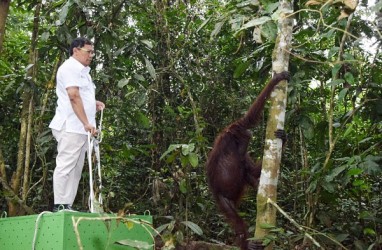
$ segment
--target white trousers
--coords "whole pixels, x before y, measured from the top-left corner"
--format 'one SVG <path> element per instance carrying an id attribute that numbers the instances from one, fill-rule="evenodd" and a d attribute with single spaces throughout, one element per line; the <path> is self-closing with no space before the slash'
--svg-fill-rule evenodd
<path id="1" fill-rule="evenodd" d="M 72 205 L 75 199 L 80 181 L 86 153 L 88 148 L 87 135 L 65 132 L 65 124 L 60 132 L 59 131 L 52 129 L 53 135 L 57 141 L 57 149 L 58 153 L 56 159 L 56 165 L 53 176 L 54 204 L 67 204 Z"/>

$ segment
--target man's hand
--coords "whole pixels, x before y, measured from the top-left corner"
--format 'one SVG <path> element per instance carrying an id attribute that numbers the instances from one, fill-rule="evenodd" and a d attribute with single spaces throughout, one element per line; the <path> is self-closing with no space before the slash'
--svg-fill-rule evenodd
<path id="1" fill-rule="evenodd" d="M 91 134 L 91 135 L 95 136 L 97 134 L 97 130 L 96 129 L 92 124 L 89 123 L 85 125 L 84 128 L 86 132 L 90 132 Z"/>
<path id="2" fill-rule="evenodd" d="M 96 110 L 99 111 L 103 110 L 105 108 L 105 104 L 104 103 L 100 101 L 96 101 Z"/>

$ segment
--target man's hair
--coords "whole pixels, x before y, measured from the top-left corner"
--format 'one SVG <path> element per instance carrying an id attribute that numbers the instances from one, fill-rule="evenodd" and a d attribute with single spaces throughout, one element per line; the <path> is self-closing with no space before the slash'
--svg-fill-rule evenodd
<path id="1" fill-rule="evenodd" d="M 73 49 L 76 48 L 81 48 L 85 46 L 86 45 L 93 45 L 93 44 L 89 39 L 81 37 L 77 37 L 79 38 L 75 38 L 72 42 L 70 46 L 69 53 L 71 57 L 73 54 Z"/>

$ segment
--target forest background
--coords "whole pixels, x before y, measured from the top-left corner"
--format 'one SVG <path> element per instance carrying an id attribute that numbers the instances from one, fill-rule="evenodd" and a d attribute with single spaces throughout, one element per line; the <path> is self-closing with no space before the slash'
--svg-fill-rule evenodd
<path id="1" fill-rule="evenodd" d="M 278 33 L 276 22 L 278 2 L 265 0 L 230 1 L 208 0 L 171 1 L 113 0 L 64 0 L 54 1 L 32 0 L 0 0 L 0 210 L 10 216 L 40 213 L 53 207 L 52 174 L 55 164 L 56 145 L 48 125 L 53 116 L 56 104 L 55 89 L 55 75 L 57 68 L 68 56 L 68 45 L 74 37 L 85 36 L 93 40 L 96 53 L 93 61 L 91 74 L 97 86 L 97 98 L 107 105 L 103 117 L 103 139 L 101 149 L 104 206 L 107 212 L 145 213 L 147 209 L 154 216 L 155 226 L 161 228 L 167 247 L 193 240 L 232 244 L 233 234 L 217 210 L 206 185 L 204 165 L 214 139 L 220 130 L 245 113 L 271 75 L 272 53 Z M 278 187 L 278 205 L 303 227 L 302 231 L 280 214 L 272 236 L 276 249 L 290 249 L 303 244 L 304 232 L 308 232 L 326 249 L 381 249 L 382 241 L 382 85 L 381 62 L 382 2 L 294 0 L 293 7 L 294 24 L 289 66 L 292 78 L 288 85 L 288 97 L 285 127 L 288 134 L 288 142 L 282 157 Z M 256 220 L 256 193 L 250 190 L 243 198 L 240 210 L 253 231 Z M 255 138 L 249 147 L 256 157 L 262 157 L 267 116 L 266 111 L 261 125 L 253 130 Z M 80 210 L 87 210 L 89 192 L 88 173 L 86 165 L 74 207 Z"/>

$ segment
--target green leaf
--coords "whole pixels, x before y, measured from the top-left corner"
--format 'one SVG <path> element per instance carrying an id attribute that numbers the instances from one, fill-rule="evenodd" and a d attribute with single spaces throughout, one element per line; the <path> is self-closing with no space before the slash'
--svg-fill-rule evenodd
<path id="1" fill-rule="evenodd" d="M 374 236 L 376 235 L 376 232 L 371 228 L 364 228 L 363 232 L 365 235 L 369 235 Z"/>
<path id="2" fill-rule="evenodd" d="M 141 49 L 143 50 L 145 55 L 152 60 L 155 60 L 157 57 L 155 53 L 156 52 L 154 52 L 149 48 L 146 46 L 142 46 Z"/>
<path id="3" fill-rule="evenodd" d="M 122 88 L 128 84 L 131 78 L 126 79 L 126 78 L 119 80 L 117 86 L 120 88 Z"/>
<path id="4" fill-rule="evenodd" d="M 356 186 L 361 186 L 365 184 L 365 181 L 361 179 L 356 179 L 358 180 L 354 180 L 352 184 L 354 185 L 352 186 L 358 187 Z"/>
<path id="5" fill-rule="evenodd" d="M 359 164 L 360 167 L 365 170 L 366 173 L 371 174 L 378 173 L 382 172 L 381 168 L 380 168 L 379 164 L 372 160 L 366 159 L 365 161 Z"/>
<path id="6" fill-rule="evenodd" d="M 334 56 L 338 53 L 339 49 L 339 47 L 333 47 L 329 50 L 328 57 L 329 58 L 330 58 Z M 342 65 L 340 64 L 336 64 L 340 66 Z"/>
<path id="7" fill-rule="evenodd" d="M 336 86 L 340 84 L 346 82 L 342 79 L 336 79 L 327 84 L 327 86 Z"/>
<path id="8" fill-rule="evenodd" d="M 299 125 L 301 126 L 302 130 L 303 133 L 305 137 L 309 139 L 313 138 L 315 133 L 313 124 L 312 120 L 309 116 L 302 114 L 299 121 Z"/>
<path id="9" fill-rule="evenodd" d="M 250 61 L 245 61 L 247 62 L 240 63 L 236 68 L 234 72 L 234 78 L 239 78 L 247 69 L 250 64 Z"/>
<path id="10" fill-rule="evenodd" d="M 45 42 L 48 41 L 49 37 L 50 37 L 50 33 L 48 32 L 43 32 L 41 36 L 41 40 Z"/>
<path id="11" fill-rule="evenodd" d="M 332 184 L 334 183 L 325 182 L 323 184 L 322 182 L 322 187 L 327 191 L 330 193 L 334 193 L 335 189 L 334 185 Z"/>
<path id="12" fill-rule="evenodd" d="M 147 40 L 142 40 L 140 41 L 148 47 L 148 48 L 152 49 L 153 47 L 153 43 L 151 41 Z"/>
<path id="13" fill-rule="evenodd" d="M 207 25 L 211 19 L 212 18 L 207 18 L 199 27 L 196 32 L 197 32 L 197 33 Z"/>
<path id="14" fill-rule="evenodd" d="M 236 6 L 239 8 L 240 8 L 252 5 L 254 6 L 258 6 L 259 5 L 259 1 L 257 0 L 247 0 L 243 1 L 237 4 Z"/>
<path id="15" fill-rule="evenodd" d="M 367 142 L 373 139 L 371 138 L 373 137 L 367 137 L 363 139 L 358 143 L 361 144 Z"/>
<path id="16" fill-rule="evenodd" d="M 271 18 L 267 16 L 261 16 L 263 17 L 253 19 L 248 22 L 244 24 L 240 30 L 244 30 L 249 28 L 252 27 L 261 25 L 271 20 Z"/>
<path id="17" fill-rule="evenodd" d="M 134 74 L 134 76 L 133 77 L 139 81 L 145 81 L 145 79 L 142 75 L 138 74 Z"/>
<path id="18" fill-rule="evenodd" d="M 341 242 L 342 242 L 348 238 L 349 236 L 349 234 L 339 234 L 335 236 L 336 241 Z"/>
<path id="19" fill-rule="evenodd" d="M 346 130 L 344 134 L 344 137 L 347 137 L 353 130 L 353 124 L 350 124 Z"/>
<path id="20" fill-rule="evenodd" d="M 168 148 L 162 155 L 160 158 L 161 161 L 166 155 L 179 148 L 182 147 L 182 144 L 171 144 Z"/>
<path id="21" fill-rule="evenodd" d="M 136 240 L 132 240 L 126 239 L 125 240 L 121 240 L 114 243 L 114 244 L 128 246 L 132 247 L 136 249 L 152 249 L 153 245 L 146 242 Z"/>
<path id="22" fill-rule="evenodd" d="M 325 179 L 327 182 L 331 182 L 336 177 L 345 170 L 346 170 L 347 166 L 342 166 L 338 167 L 332 170 L 330 174 L 325 177 Z"/>
<path id="23" fill-rule="evenodd" d="M 317 184 L 317 180 L 313 180 L 309 185 L 306 191 L 306 193 L 312 193 L 316 190 Z"/>
<path id="24" fill-rule="evenodd" d="M 371 155 L 367 155 L 365 158 L 365 160 L 370 161 L 378 162 L 378 161 L 382 160 L 382 157 L 380 156 Z"/>
<path id="25" fill-rule="evenodd" d="M 191 153 L 188 155 L 188 159 L 192 167 L 197 167 L 198 165 L 198 158 L 197 154 L 193 153 Z"/>
<path id="26" fill-rule="evenodd" d="M 155 233 L 156 231 L 159 235 L 160 234 L 166 229 L 170 226 L 170 223 L 166 223 L 166 224 L 161 225 L 155 229 Z"/>
<path id="27" fill-rule="evenodd" d="M 261 34 L 269 41 L 275 41 L 277 36 L 277 25 L 273 22 L 266 22 L 265 24 L 261 26 Z"/>
<path id="28" fill-rule="evenodd" d="M 141 112 L 138 112 L 137 117 L 137 119 L 144 128 L 149 128 L 150 126 L 150 120 L 146 115 Z"/>
<path id="29" fill-rule="evenodd" d="M 265 7 L 266 13 L 270 13 L 269 14 L 274 12 L 278 7 L 279 6 L 279 2 L 271 3 L 267 2 L 269 3 L 265 4 Z"/>
<path id="30" fill-rule="evenodd" d="M 374 219 L 374 215 L 368 211 L 361 211 L 359 214 L 359 218 L 365 220 L 371 220 L 369 219 L 373 220 Z"/>
<path id="31" fill-rule="evenodd" d="M 195 233 L 199 235 L 203 235 L 203 232 L 201 228 L 196 224 L 190 221 L 182 221 L 181 223 L 188 227 L 189 228 Z"/>
<path id="32" fill-rule="evenodd" d="M 353 74 L 349 72 L 346 72 L 344 76 L 344 77 L 346 81 L 347 82 L 352 85 L 353 85 L 355 81 L 354 78 Z"/>
<path id="33" fill-rule="evenodd" d="M 342 89 L 338 95 L 338 98 L 339 102 L 342 102 L 347 93 L 349 89 L 347 88 L 343 88 L 345 89 Z"/>
<path id="34" fill-rule="evenodd" d="M 59 13 L 59 21 L 56 22 L 56 25 L 61 25 L 65 23 L 66 19 L 69 9 L 73 3 L 69 0 L 70 1 L 67 1 L 65 5 L 63 7 Z"/>
<path id="35" fill-rule="evenodd" d="M 285 230 L 282 228 L 273 228 L 275 229 L 270 229 L 269 232 L 276 233 L 283 233 Z"/>
<path id="36" fill-rule="evenodd" d="M 191 144 L 183 144 L 182 147 L 182 154 L 186 156 L 190 153 L 194 151 L 195 147 L 195 144 L 193 143 L 189 143 Z"/>
<path id="37" fill-rule="evenodd" d="M 185 179 L 182 179 L 179 184 L 179 188 L 182 193 L 185 194 L 187 193 L 187 184 Z"/>
<path id="38" fill-rule="evenodd" d="M 185 167 L 186 166 L 189 164 L 188 156 L 183 156 L 183 154 L 180 158 L 181 164 L 181 166 Z"/>
<path id="39" fill-rule="evenodd" d="M 363 170 L 359 168 L 353 168 L 351 169 L 347 172 L 348 177 L 349 176 L 356 176 L 364 172 L 363 171 Z"/>
<path id="40" fill-rule="evenodd" d="M 225 20 L 217 23 L 216 22 L 214 29 L 211 33 L 211 39 L 217 35 L 220 31 L 225 22 Z"/>
<path id="41" fill-rule="evenodd" d="M 144 58 L 146 65 L 146 67 L 149 73 L 153 80 L 154 79 L 156 78 L 156 72 L 154 67 L 150 61 L 145 57 Z"/>
<path id="42" fill-rule="evenodd" d="M 260 228 L 265 229 L 274 229 L 277 227 L 274 225 L 266 223 L 262 223 L 260 226 Z"/>
<path id="43" fill-rule="evenodd" d="M 335 78 L 339 70 L 341 69 L 342 65 L 343 64 L 335 64 L 332 69 L 332 77 Z"/>

